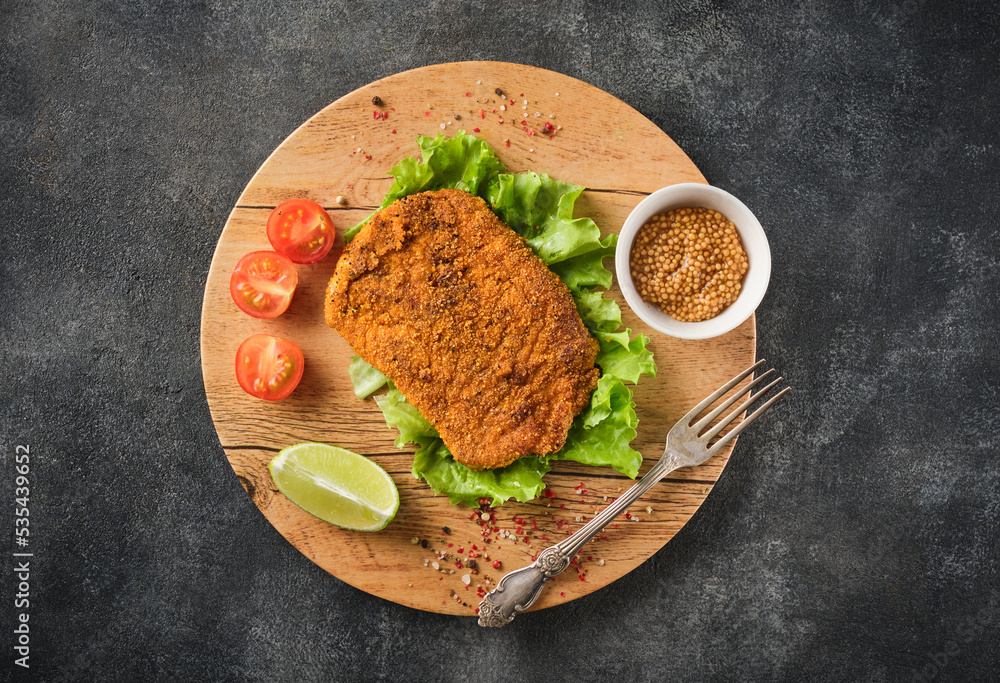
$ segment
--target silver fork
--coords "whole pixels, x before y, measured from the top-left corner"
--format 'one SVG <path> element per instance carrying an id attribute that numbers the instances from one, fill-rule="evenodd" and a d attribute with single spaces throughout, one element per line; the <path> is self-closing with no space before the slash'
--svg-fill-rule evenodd
<path id="1" fill-rule="evenodd" d="M 677 469 L 700 465 L 714 455 L 791 389 L 787 386 L 769 399 L 713 444 L 709 443 L 763 395 L 777 385 L 783 378 L 777 378 L 756 392 L 717 424 L 708 428 L 715 419 L 774 372 L 772 368 L 758 376 L 718 407 L 699 419 L 701 413 L 765 363 L 762 359 L 724 385 L 697 405 L 668 431 L 664 453 L 659 460 L 643 478 L 570 537 L 542 551 L 533 564 L 506 574 L 480 603 L 478 624 L 485 627 L 499 627 L 511 622 L 518 613 L 525 611 L 536 601 L 546 583 L 569 567 L 572 560 L 587 542 L 665 476 Z"/>

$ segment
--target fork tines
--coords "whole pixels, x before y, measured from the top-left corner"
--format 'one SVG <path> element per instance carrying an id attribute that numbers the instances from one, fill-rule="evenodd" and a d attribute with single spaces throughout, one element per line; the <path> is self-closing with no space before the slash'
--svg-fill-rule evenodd
<path id="1" fill-rule="evenodd" d="M 780 376 L 750 395 L 745 401 L 729 414 L 702 434 L 705 429 L 731 406 L 774 373 L 774 369 L 769 369 L 757 376 L 743 388 L 705 416 L 698 420 L 699 415 L 716 401 L 753 373 L 764 364 L 765 360 L 761 359 L 727 383 L 692 409 L 685 418 L 687 425 L 697 433 L 701 441 L 706 445 L 752 405 L 783 380 Z M 789 391 L 791 387 L 785 387 L 757 408 L 709 448 L 709 452 L 713 455 L 733 439 L 747 426 L 756 420 L 778 400 Z"/>

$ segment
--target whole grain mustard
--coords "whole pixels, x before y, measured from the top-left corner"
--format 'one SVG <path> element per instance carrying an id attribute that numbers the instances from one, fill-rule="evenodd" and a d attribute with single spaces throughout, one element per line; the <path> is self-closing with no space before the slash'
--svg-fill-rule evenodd
<path id="1" fill-rule="evenodd" d="M 630 255 L 630 268 L 633 282 L 641 297 L 681 322 L 697 322 L 715 317 L 735 301 L 741 291 L 743 278 L 750 265 L 735 225 L 719 212 L 701 208 L 683 208 L 660 213 L 648 219 L 639 230 L 633 243 Z"/>

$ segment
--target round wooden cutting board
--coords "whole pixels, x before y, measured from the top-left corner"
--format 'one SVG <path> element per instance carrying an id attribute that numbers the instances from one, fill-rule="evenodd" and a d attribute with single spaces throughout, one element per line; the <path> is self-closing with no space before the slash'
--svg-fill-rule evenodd
<path id="1" fill-rule="evenodd" d="M 393 183 L 386 171 L 401 158 L 418 154 L 415 137 L 467 130 L 486 140 L 511 172 L 531 170 L 587 187 L 576 204 L 576 215 L 592 217 L 604 234 L 618 231 L 631 209 L 646 195 L 668 184 L 706 181 L 684 152 L 652 122 L 613 96 L 573 78 L 537 68 L 496 62 L 468 62 L 429 66 L 388 77 L 347 94 L 312 117 L 278 147 L 250 181 L 230 215 L 216 249 L 206 287 L 201 328 L 202 365 L 208 401 L 221 444 L 241 483 L 268 520 L 301 552 L 336 577 L 364 591 L 407 606 L 440 613 L 474 616 L 482 592 L 491 589 L 505 572 L 528 564 L 540 551 L 575 530 L 632 482 L 612 470 L 557 460 L 546 480 L 553 496 L 497 508 L 485 542 L 480 517 L 464 506 L 453 506 L 411 475 L 412 449 L 398 450 L 375 402 L 356 400 L 346 371 L 353 351 L 323 320 L 324 290 L 335 266 L 331 259 L 299 268 L 299 285 L 289 310 L 275 320 L 257 320 L 238 311 L 227 288 L 234 265 L 248 251 L 270 249 L 264 227 L 271 209 L 286 198 L 307 197 L 325 206 L 340 233 L 369 216 Z M 266 466 L 280 449 L 305 440 L 335 444 L 369 456 L 389 472 L 400 490 L 401 504 L 395 520 L 381 533 L 343 531 L 305 513 L 277 491 Z M 585 595 L 628 573 L 668 542 L 704 501 L 730 457 L 731 446 L 700 467 L 675 472 L 583 550 L 576 563 L 547 588 L 533 609 L 550 607 Z M 721 338 L 687 342 L 652 331 L 632 314 L 615 286 L 625 325 L 649 337 L 658 367 L 656 378 L 643 377 L 633 394 L 640 425 L 633 446 L 644 455 L 643 474 L 661 454 L 668 429 L 697 402 L 754 361 L 755 325 L 753 318 Z M 298 389 L 287 399 L 276 404 L 251 398 L 239 388 L 233 372 L 239 343 L 258 332 L 294 340 L 305 353 L 305 371 Z M 540 130 L 547 122 L 557 129 L 553 137 L 525 132 Z"/>

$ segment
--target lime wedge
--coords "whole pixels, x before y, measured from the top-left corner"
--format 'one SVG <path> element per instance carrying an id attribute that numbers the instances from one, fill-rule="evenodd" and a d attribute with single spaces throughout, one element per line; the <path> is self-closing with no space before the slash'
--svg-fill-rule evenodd
<path id="1" fill-rule="evenodd" d="M 360 531 L 376 531 L 385 527 L 393 518 L 399 506 L 398 490 L 390 476 L 377 464 L 363 456 L 339 447 L 318 443 L 300 443 L 284 449 L 269 464 L 271 476 L 281 492 L 295 504 L 316 517 L 343 528 Z"/>

